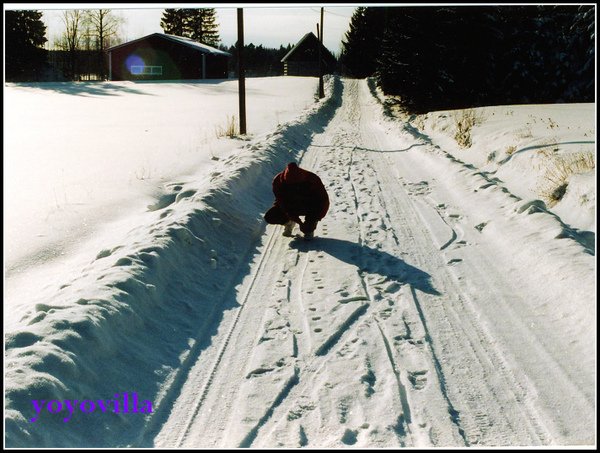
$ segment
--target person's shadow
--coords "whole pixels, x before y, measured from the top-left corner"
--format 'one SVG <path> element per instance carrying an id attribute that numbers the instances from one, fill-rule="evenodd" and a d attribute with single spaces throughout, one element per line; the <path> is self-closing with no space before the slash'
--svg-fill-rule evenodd
<path id="1" fill-rule="evenodd" d="M 427 273 L 386 252 L 345 240 L 325 237 L 318 237 L 310 241 L 306 241 L 300 237 L 290 241 L 290 246 L 300 251 L 306 252 L 312 250 L 322 251 L 348 264 L 355 265 L 360 273 L 378 274 L 397 281 L 402 284 L 408 284 L 416 290 L 433 295 L 441 295 L 431 284 L 431 276 Z"/>

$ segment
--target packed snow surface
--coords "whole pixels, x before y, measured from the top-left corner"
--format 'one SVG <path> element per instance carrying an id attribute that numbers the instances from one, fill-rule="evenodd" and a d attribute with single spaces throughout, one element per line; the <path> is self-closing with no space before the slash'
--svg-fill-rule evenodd
<path id="1" fill-rule="evenodd" d="M 325 99 L 315 101 L 315 78 L 248 79 L 249 136 L 225 138 L 218 132 L 236 112 L 236 82 L 143 84 L 130 83 L 6 85 L 5 92 L 5 441 L 7 447 L 318 448 L 355 447 L 593 446 L 596 442 L 595 109 L 594 104 L 502 106 L 410 116 L 399 114 L 369 80 L 327 79 Z M 282 226 L 265 225 L 261 215 L 272 205 L 271 180 L 291 160 L 321 176 L 332 203 L 312 241 L 281 236 Z"/>

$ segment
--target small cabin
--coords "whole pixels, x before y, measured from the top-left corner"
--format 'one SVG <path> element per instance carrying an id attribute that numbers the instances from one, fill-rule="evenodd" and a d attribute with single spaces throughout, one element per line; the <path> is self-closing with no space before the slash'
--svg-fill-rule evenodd
<path id="1" fill-rule="evenodd" d="M 321 60 L 322 74 L 330 74 L 335 72 L 337 67 L 337 61 L 327 48 L 318 40 L 314 33 L 310 32 L 301 38 L 298 42 L 281 60 L 284 65 L 284 75 L 293 76 L 319 76 L 319 46 L 321 49 Z"/>
<path id="2" fill-rule="evenodd" d="M 106 50 L 108 62 L 109 80 L 117 81 L 128 80 L 182 80 L 205 79 L 228 79 L 228 61 L 232 54 L 216 48 L 182 37 L 160 33 L 155 33 L 126 43 L 111 47 Z"/>

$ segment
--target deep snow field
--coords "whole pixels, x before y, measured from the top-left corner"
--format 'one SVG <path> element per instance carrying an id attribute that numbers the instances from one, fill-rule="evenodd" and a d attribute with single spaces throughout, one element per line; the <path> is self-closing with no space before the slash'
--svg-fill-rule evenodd
<path id="1" fill-rule="evenodd" d="M 247 79 L 248 136 L 229 138 L 220 133 L 237 113 L 237 82 L 6 84 L 4 90 L 4 231 L 5 439 L 6 447 L 334 447 L 586 446 L 595 445 L 595 326 L 596 112 L 594 104 L 502 106 L 410 116 L 395 113 L 372 83 L 327 78 L 325 100 L 315 101 L 315 78 L 278 77 Z M 277 227 L 265 225 L 261 217 L 272 201 L 270 179 L 292 159 L 324 177 L 333 205 L 312 246 L 281 238 Z M 126 411 L 134 395 L 152 406 L 151 413 Z M 470 115 L 474 122 L 458 144 L 457 123 L 467 124 Z"/>

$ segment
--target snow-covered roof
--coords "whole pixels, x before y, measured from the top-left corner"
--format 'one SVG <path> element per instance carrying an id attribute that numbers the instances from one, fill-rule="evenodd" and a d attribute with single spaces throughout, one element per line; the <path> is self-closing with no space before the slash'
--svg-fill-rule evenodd
<path id="1" fill-rule="evenodd" d="M 221 55 L 230 57 L 232 55 L 229 53 L 221 50 L 210 46 L 205 44 L 200 43 L 188 38 L 162 33 L 153 33 L 153 34 L 142 37 L 135 40 L 131 41 L 111 47 L 107 49 L 108 52 L 131 44 L 140 41 L 144 40 L 152 36 L 157 36 L 161 38 L 176 42 L 195 49 L 205 53 L 216 55 Z"/>

